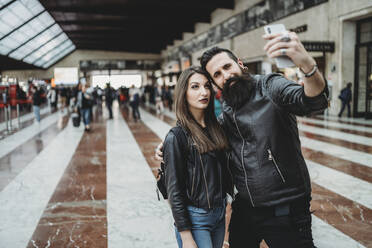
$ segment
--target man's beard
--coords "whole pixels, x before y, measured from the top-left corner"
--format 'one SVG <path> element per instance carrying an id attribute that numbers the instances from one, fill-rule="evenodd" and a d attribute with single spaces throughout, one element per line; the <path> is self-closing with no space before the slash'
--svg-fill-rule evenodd
<path id="1" fill-rule="evenodd" d="M 252 91 L 254 87 L 254 79 L 248 73 L 244 73 L 240 76 L 233 77 L 227 80 L 223 87 L 222 92 L 223 99 L 225 100 L 228 105 L 234 108 L 238 108 L 249 99 L 252 93 Z"/>

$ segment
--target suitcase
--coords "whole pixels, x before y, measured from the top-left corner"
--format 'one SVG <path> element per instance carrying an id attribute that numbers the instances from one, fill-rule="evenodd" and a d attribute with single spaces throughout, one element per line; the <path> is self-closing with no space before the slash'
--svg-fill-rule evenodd
<path id="1" fill-rule="evenodd" d="M 71 114 L 72 122 L 74 127 L 79 127 L 80 125 L 80 117 L 78 113 L 73 113 Z"/>

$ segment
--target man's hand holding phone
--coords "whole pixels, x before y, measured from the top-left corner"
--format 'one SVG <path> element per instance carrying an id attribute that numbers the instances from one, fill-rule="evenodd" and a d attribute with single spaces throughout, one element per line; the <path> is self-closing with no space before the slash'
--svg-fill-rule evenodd
<path id="1" fill-rule="evenodd" d="M 269 58 L 276 58 L 278 68 L 284 68 L 289 67 L 296 66 L 302 69 L 302 71 L 307 72 L 311 71 L 315 63 L 315 61 L 308 53 L 300 41 L 296 33 L 286 31 L 283 24 L 277 24 L 273 25 L 269 25 L 264 27 L 266 34 L 262 37 L 268 41 L 264 48 Z M 291 61 L 289 62 L 284 60 L 286 59 Z M 292 62 L 292 65 L 289 64 Z"/>
<path id="2" fill-rule="evenodd" d="M 305 95 L 309 97 L 313 97 L 319 95 L 324 89 L 326 85 L 325 81 L 323 77 L 319 71 L 315 61 L 306 50 L 301 42 L 298 37 L 296 33 L 292 32 L 267 32 L 269 31 L 268 27 L 273 31 L 273 26 L 277 26 L 277 30 L 285 30 L 284 24 L 277 24 L 273 25 L 265 26 L 265 30 L 266 34 L 262 37 L 268 41 L 264 48 L 268 56 L 277 60 L 282 56 L 286 56 L 293 62 L 295 66 L 299 67 L 304 74 L 303 83 Z M 284 68 L 279 66 L 278 66 L 280 68 Z"/>

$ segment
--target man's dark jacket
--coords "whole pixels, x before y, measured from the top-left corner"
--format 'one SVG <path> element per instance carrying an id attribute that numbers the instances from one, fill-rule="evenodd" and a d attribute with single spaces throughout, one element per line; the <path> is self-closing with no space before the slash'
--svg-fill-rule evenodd
<path id="1" fill-rule="evenodd" d="M 41 96 L 43 92 L 41 89 L 37 89 L 33 94 L 32 98 L 33 100 L 33 105 L 38 106 L 40 106 L 42 102 L 42 98 Z"/>
<path id="2" fill-rule="evenodd" d="M 231 167 L 234 178 L 234 182 L 240 196 L 249 201 L 255 207 L 273 206 L 309 196 L 311 191 L 310 178 L 301 150 L 296 119 L 295 115 L 307 115 L 313 112 L 325 109 L 328 105 L 328 90 L 327 86 L 317 97 L 307 97 L 302 86 L 286 79 L 279 74 L 270 74 L 265 76 L 255 75 L 255 86 L 250 98 L 237 109 L 232 108 L 225 103 L 223 105 L 223 112 L 220 119 L 230 143 L 232 151 L 231 156 L 232 160 Z"/>
<path id="3" fill-rule="evenodd" d="M 350 88 L 347 87 L 343 89 L 342 90 L 339 97 L 342 101 L 343 103 L 344 101 L 347 105 L 348 102 L 349 104 L 352 99 L 352 93 Z"/>

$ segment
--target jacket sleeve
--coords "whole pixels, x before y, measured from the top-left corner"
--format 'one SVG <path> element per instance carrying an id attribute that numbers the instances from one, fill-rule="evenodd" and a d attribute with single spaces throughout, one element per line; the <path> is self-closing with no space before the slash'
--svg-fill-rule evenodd
<path id="1" fill-rule="evenodd" d="M 191 230 L 191 223 L 187 209 L 186 177 L 187 175 L 185 152 L 183 152 L 180 144 L 177 138 L 173 132 L 169 132 L 165 140 L 164 145 L 164 162 L 166 167 L 165 172 L 165 180 L 167 189 L 168 197 L 177 230 L 180 232 L 186 230 Z"/>
<path id="2" fill-rule="evenodd" d="M 327 82 L 322 92 L 318 95 L 314 97 L 310 97 L 306 96 L 304 91 L 304 87 L 300 85 L 295 82 L 289 80 L 279 74 L 271 74 L 264 76 L 261 83 L 264 90 L 268 96 L 277 105 L 289 112 L 293 114 L 302 116 L 307 115 L 313 112 L 324 110 L 328 107 L 328 97 L 329 93 L 328 89 Z"/>

